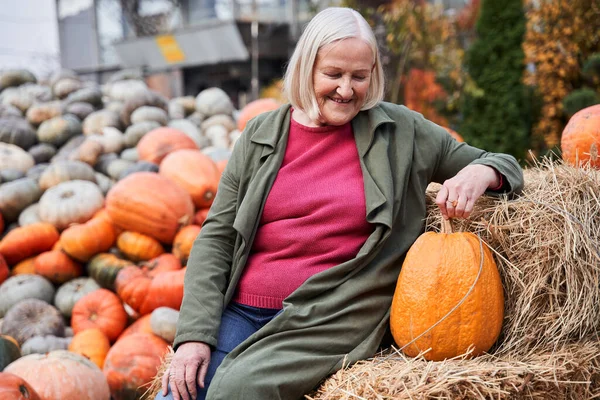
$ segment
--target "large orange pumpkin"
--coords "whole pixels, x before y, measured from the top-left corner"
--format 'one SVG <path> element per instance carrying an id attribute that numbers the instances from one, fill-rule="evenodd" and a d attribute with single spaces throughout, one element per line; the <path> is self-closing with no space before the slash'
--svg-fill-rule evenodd
<path id="1" fill-rule="evenodd" d="M 0 399 L 5 400 L 41 400 L 40 396 L 37 393 L 23 378 L 13 374 L 5 372 L 0 372 Z"/>
<path id="2" fill-rule="evenodd" d="M 108 338 L 113 343 L 125 328 L 127 321 L 127 315 L 120 299 L 112 292 L 106 289 L 98 289 L 86 295 L 77 301 L 72 309 L 71 324 L 74 333 L 76 334 L 86 329 L 95 328 L 100 329 Z"/>
<path id="3" fill-rule="evenodd" d="M 123 331 L 117 340 L 120 340 L 125 337 L 131 335 L 135 333 L 145 333 L 154 334 L 150 325 L 151 313 L 150 313 L 140 317 L 140 318 L 136 320 L 129 326 Z"/>
<path id="4" fill-rule="evenodd" d="M 148 172 L 138 172 L 129 175 L 113 186 L 108 193 L 106 199 L 106 209 L 116 226 L 124 230 L 136 231 L 153 237 L 166 244 L 171 244 L 179 228 L 192 222 L 194 214 L 194 207 L 190 195 L 183 189 L 167 178 L 156 173 Z"/>
<path id="5" fill-rule="evenodd" d="M 197 208 L 209 207 L 212 203 L 216 194 L 221 174 L 216 164 L 211 158 L 204 154 L 199 150 L 191 150 L 187 149 L 173 152 L 164 158 L 159 168 L 160 175 L 165 176 L 187 191 L 190 195 L 194 203 Z"/>
<path id="6" fill-rule="evenodd" d="M 237 127 L 240 132 L 243 131 L 248 121 L 258 115 L 264 112 L 271 111 L 276 109 L 280 106 L 279 102 L 272 98 L 261 98 L 253 101 L 249 103 L 241 110 L 237 120 Z"/>
<path id="7" fill-rule="evenodd" d="M 478 355 L 489 350 L 500 334 L 504 311 L 504 301 L 502 283 L 495 263 L 488 247 L 475 235 L 468 232 L 446 233 L 427 232 L 420 236 L 409 250 L 401 269 L 392 303 L 390 322 L 392 334 L 396 342 L 408 356 L 416 356 L 422 351 L 430 350 L 424 354 L 425 359 L 438 361 L 464 354 L 473 345 L 472 356 Z"/>
<path id="8" fill-rule="evenodd" d="M 168 343 L 154 334 L 144 333 L 134 333 L 119 340 L 112 346 L 106 358 L 103 371 L 110 388 L 113 400 L 127 400 L 139 398 L 148 388 L 162 363 L 162 359 L 168 351 Z"/>
<path id="9" fill-rule="evenodd" d="M 136 147 L 137 148 L 140 160 L 152 162 L 156 164 L 160 164 L 164 157 L 168 154 L 176 150 L 183 149 L 199 149 L 194 141 L 184 133 L 176 129 L 167 127 L 159 127 L 147 133 L 141 138 Z"/>
<path id="10" fill-rule="evenodd" d="M 16 228 L 10 231 L 0 242 L 0 254 L 2 254 L 9 265 L 14 265 L 20 261 L 37 254 L 50 250 L 59 239 L 59 234 L 56 228 L 51 224 L 44 222 L 40 222 Z"/>
<path id="11" fill-rule="evenodd" d="M 55 350 L 44 354 L 32 354 L 24 356 L 10 364 L 5 370 L 26 380 L 34 390 L 38 393 L 41 400 L 83 400 L 110 400 L 110 390 L 102 371 L 93 363 L 81 355 L 64 350 Z"/>
<path id="12" fill-rule="evenodd" d="M 582 109 L 572 116 L 563 131 L 561 141 L 562 156 L 563 160 L 572 165 L 579 165 L 589 161 L 590 165 L 596 168 L 600 168 L 600 104 Z"/>

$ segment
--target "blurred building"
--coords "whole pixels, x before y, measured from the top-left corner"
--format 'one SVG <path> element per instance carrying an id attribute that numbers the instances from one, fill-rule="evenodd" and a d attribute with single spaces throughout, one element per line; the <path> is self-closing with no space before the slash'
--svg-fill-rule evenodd
<path id="1" fill-rule="evenodd" d="M 130 68 L 144 76 L 149 86 L 168 96 L 195 95 L 206 87 L 218 86 L 225 90 L 239 107 L 256 96 L 259 90 L 282 76 L 285 64 L 303 26 L 317 10 L 326 5 L 310 0 L 56 0 L 61 60 L 62 67 L 73 70 L 84 77 L 104 84 L 115 72 Z"/>

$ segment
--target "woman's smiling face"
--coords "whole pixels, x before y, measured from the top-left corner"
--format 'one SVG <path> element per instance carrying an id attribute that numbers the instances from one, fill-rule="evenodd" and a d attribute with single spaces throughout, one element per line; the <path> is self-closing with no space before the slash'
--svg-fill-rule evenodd
<path id="1" fill-rule="evenodd" d="M 374 62 L 374 55 L 368 43 L 358 38 L 348 38 L 323 46 L 317 54 L 315 65 L 313 71 L 313 85 L 320 113 L 319 125 L 342 125 L 350 121 L 357 115 L 364 103 L 369 89 Z"/>

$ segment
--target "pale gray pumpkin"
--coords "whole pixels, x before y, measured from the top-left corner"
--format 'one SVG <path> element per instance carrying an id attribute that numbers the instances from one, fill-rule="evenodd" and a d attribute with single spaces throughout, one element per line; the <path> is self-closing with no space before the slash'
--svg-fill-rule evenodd
<path id="1" fill-rule="evenodd" d="M 67 77 L 59 80 L 52 85 L 52 89 L 55 96 L 60 99 L 64 99 L 65 98 L 72 93 L 83 88 L 83 83 L 77 78 Z"/>
<path id="2" fill-rule="evenodd" d="M 199 148 L 205 147 L 209 145 L 209 143 L 206 138 L 202 135 L 201 130 L 192 122 L 186 119 L 178 119 L 172 120 L 167 125 L 184 133 L 193 140 L 198 147 Z"/>
<path id="3" fill-rule="evenodd" d="M 234 108 L 230 98 L 221 88 L 213 87 L 201 91 L 196 97 L 196 110 L 208 117 L 215 115 L 222 114 L 231 115 Z"/>
<path id="4" fill-rule="evenodd" d="M 167 125 L 169 119 L 167 113 L 164 109 L 156 107 L 150 106 L 142 106 L 133 111 L 131 115 L 131 123 L 134 124 L 147 121 L 153 121 L 158 123 L 162 126 Z"/>
<path id="5" fill-rule="evenodd" d="M 174 341 L 177 323 L 179 316 L 179 311 L 168 307 L 159 307 L 152 311 L 150 319 L 150 325 L 153 333 L 171 343 Z"/>
<path id="6" fill-rule="evenodd" d="M 97 161 L 96 165 L 94 166 L 95 170 L 103 174 L 108 176 L 108 167 L 112 161 L 113 161 L 119 158 L 118 154 L 112 153 L 105 153 L 107 154 L 102 154 Z"/>
<path id="7" fill-rule="evenodd" d="M 36 164 L 44 163 L 49 161 L 55 156 L 57 151 L 55 146 L 48 143 L 39 143 L 29 148 L 28 152 L 32 155 Z"/>
<path id="8" fill-rule="evenodd" d="M 104 148 L 101 142 L 92 140 L 88 137 L 77 149 L 70 153 L 68 159 L 73 160 L 84 162 L 92 167 L 96 164 L 100 155 L 104 153 Z"/>
<path id="9" fill-rule="evenodd" d="M 102 94 L 101 90 L 97 87 L 85 87 L 74 92 L 70 93 L 64 101 L 65 107 L 74 103 L 83 102 L 88 103 L 97 108 L 102 107 L 103 104 L 102 99 Z"/>
<path id="10" fill-rule="evenodd" d="M 95 182 L 95 178 L 94 169 L 84 162 L 75 160 L 64 160 L 51 163 L 48 168 L 46 168 L 40 177 L 39 182 L 41 190 L 46 190 L 63 182 L 75 180 L 83 180 L 93 182 Z"/>
<path id="11" fill-rule="evenodd" d="M 40 142 L 52 144 L 57 147 L 61 146 L 77 135 L 81 134 L 82 130 L 82 126 L 78 118 L 70 114 L 67 114 L 54 117 L 42 122 L 37 131 L 37 137 Z"/>
<path id="12" fill-rule="evenodd" d="M 59 230 L 63 230 L 73 223 L 83 223 L 91 219 L 93 215 L 103 207 L 104 203 L 104 196 L 99 188 L 95 183 L 85 180 L 72 180 L 60 183 L 48 189 L 42 196 L 39 202 L 39 215 L 42 220 L 53 225 Z"/>
<path id="13" fill-rule="evenodd" d="M 34 336 L 42 336 L 51 335 L 64 337 L 65 324 L 64 319 L 60 312 L 52 305 L 36 298 L 28 298 L 17 303 L 10 308 L 4 316 L 4 321 L 2 327 L 2 334 L 8 335 L 14 338 L 21 345 Z"/>
<path id="14" fill-rule="evenodd" d="M 81 122 L 90 114 L 95 110 L 91 104 L 83 102 L 75 102 L 64 107 L 64 114 L 71 114 L 77 117 Z"/>
<path id="15" fill-rule="evenodd" d="M 59 311 L 66 317 L 71 317 L 73 307 L 77 301 L 87 294 L 101 287 L 91 278 L 87 277 L 78 277 L 80 278 L 75 278 L 61 285 L 56 292 L 54 300 L 54 304 Z"/>
<path id="16" fill-rule="evenodd" d="M 108 176 L 115 180 L 119 180 L 124 171 L 136 164 L 134 162 L 118 158 L 112 161 L 111 161 L 107 168 Z"/>
<path id="17" fill-rule="evenodd" d="M 112 187 L 114 183 L 112 179 L 105 175 L 99 172 L 96 172 L 95 175 L 96 179 L 96 183 L 100 189 L 104 196 L 106 196 L 108 192 Z"/>
<path id="18" fill-rule="evenodd" d="M 23 117 L 23 113 L 18 108 L 8 104 L 0 104 L 0 118 L 22 117 Z"/>
<path id="19" fill-rule="evenodd" d="M 105 153 L 120 153 L 124 146 L 124 137 L 121 131 L 114 127 L 103 127 L 101 134 L 94 134 L 88 135 L 88 139 L 94 140 L 102 144 Z"/>
<path id="20" fill-rule="evenodd" d="M 228 149 L 230 144 L 229 141 L 229 137 L 228 133 L 229 133 L 225 127 L 221 125 L 212 125 L 204 131 L 205 136 L 209 138 L 211 143 L 213 147 Z"/>
<path id="21" fill-rule="evenodd" d="M 132 147 L 134 148 L 127 148 L 120 153 L 120 158 L 124 159 L 129 161 L 136 162 L 139 160 L 139 154 L 136 147 Z"/>
<path id="22" fill-rule="evenodd" d="M 0 170 L 7 169 L 17 169 L 26 173 L 28 169 L 35 165 L 35 160 L 27 151 L 16 145 L 0 142 Z"/>
<path id="23" fill-rule="evenodd" d="M 52 162 L 61 161 L 67 160 L 70 154 L 78 148 L 83 142 L 86 138 L 84 135 L 80 134 L 75 136 L 70 139 L 63 145 L 59 148 L 57 153 L 51 160 Z"/>
<path id="24" fill-rule="evenodd" d="M 51 335 L 47 335 L 43 336 L 39 335 L 38 336 L 34 336 L 26 340 L 21 347 L 21 351 L 22 355 L 37 354 L 43 354 L 55 350 L 68 350 L 69 345 L 72 341 L 72 337 L 62 337 Z"/>
<path id="25" fill-rule="evenodd" d="M 26 175 L 23 171 L 9 168 L 7 169 L 0 170 L 0 182 L 5 183 L 14 181 L 18 179 L 20 179 L 26 176 Z"/>
<path id="26" fill-rule="evenodd" d="M 88 115 L 83 121 L 83 131 L 84 135 L 98 134 L 102 134 L 103 128 L 108 127 L 114 127 L 118 129 L 120 126 L 119 115 L 113 111 L 105 109 L 95 111 Z"/>
<path id="27" fill-rule="evenodd" d="M 159 123 L 152 121 L 143 122 L 129 126 L 125 131 L 124 136 L 124 146 L 127 148 L 131 148 L 135 147 L 141 138 L 148 132 L 161 126 Z"/>
<path id="28" fill-rule="evenodd" d="M 23 149 L 26 150 L 30 148 L 37 142 L 37 138 L 36 133 L 28 122 L 22 118 L 18 117 L 9 117 L 5 118 L 0 118 L 0 142 L 12 144 L 18 146 Z"/>
<path id="29" fill-rule="evenodd" d="M 141 171 L 150 172 L 157 172 L 158 174 L 159 169 L 159 165 L 148 161 L 138 161 L 131 165 L 124 170 L 123 170 L 119 176 L 119 180 L 123 179 L 128 175 L 137 172 L 143 172 Z"/>
<path id="30" fill-rule="evenodd" d="M 53 284 L 48 280 L 40 275 L 28 274 L 21 274 L 10 277 L 0 285 L 0 317 L 4 317 L 7 311 L 20 301 L 34 298 L 50 304 L 54 300 L 55 290 Z"/>
<path id="31" fill-rule="evenodd" d="M 169 107 L 170 107 L 172 105 L 177 108 L 173 110 L 179 112 L 179 110 L 183 109 L 183 116 L 179 116 L 178 118 L 184 118 L 190 115 L 196 111 L 196 98 L 193 96 L 182 96 L 178 97 L 172 99 L 169 103 Z M 169 108 L 169 113 L 171 109 Z"/>
<path id="32" fill-rule="evenodd" d="M 23 210 L 19 215 L 18 220 L 19 226 L 23 226 L 30 225 L 35 223 L 42 222 L 41 218 L 39 216 L 39 203 L 33 203 Z"/>
<path id="33" fill-rule="evenodd" d="M 39 200 L 42 194 L 42 191 L 36 180 L 26 177 L 0 185 L 0 211 L 5 221 L 9 223 L 17 220 L 18 216 L 25 208 Z"/>
<path id="34" fill-rule="evenodd" d="M 202 122 L 207 118 L 205 115 L 197 111 L 188 116 L 186 119 L 193 123 L 198 127 L 201 127 Z"/>
<path id="35" fill-rule="evenodd" d="M 158 107 L 166 111 L 168 106 L 168 101 L 166 97 L 159 93 L 151 90 L 136 92 L 135 95 L 127 99 L 120 115 L 120 118 L 123 126 L 127 126 L 131 125 L 131 114 L 138 108 L 144 106 L 151 106 Z"/>
<path id="36" fill-rule="evenodd" d="M 22 85 L 26 83 L 36 83 L 37 79 L 34 74 L 30 71 L 26 69 L 11 69 L 3 71 L 0 75 L 0 91 L 10 87 L 16 87 Z"/>
<path id="37" fill-rule="evenodd" d="M 26 177 L 33 179 L 37 182 L 41 176 L 41 175 L 46 168 L 51 164 L 48 163 L 40 163 L 31 168 L 27 171 Z"/>
<path id="38" fill-rule="evenodd" d="M 35 103 L 27 110 L 26 115 L 27 121 L 33 125 L 37 127 L 43 122 L 51 118 L 58 116 L 62 114 L 62 106 L 60 101 L 49 101 L 51 102 L 39 103 Z"/>
<path id="39" fill-rule="evenodd" d="M 105 94 L 112 100 L 120 101 L 124 103 L 129 100 L 139 95 L 140 93 L 148 91 L 148 87 L 142 80 L 136 79 L 123 79 L 125 80 L 120 80 L 106 84 L 104 90 Z"/>
<path id="40" fill-rule="evenodd" d="M 106 104 L 104 108 L 107 110 L 117 113 L 119 116 L 122 111 L 124 107 L 124 103 L 120 101 L 111 101 Z"/>
<path id="41" fill-rule="evenodd" d="M 225 128 L 229 132 L 233 130 L 237 127 L 236 123 L 230 115 L 219 114 L 210 117 L 206 119 L 202 122 L 201 127 L 202 131 L 206 132 L 211 126 L 219 125 Z"/>

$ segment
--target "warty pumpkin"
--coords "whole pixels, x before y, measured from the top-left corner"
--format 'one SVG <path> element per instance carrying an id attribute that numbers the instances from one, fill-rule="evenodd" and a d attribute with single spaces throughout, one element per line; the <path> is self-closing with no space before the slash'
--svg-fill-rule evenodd
<path id="1" fill-rule="evenodd" d="M 124 329 L 127 323 L 127 315 L 123 307 L 121 300 L 112 292 L 106 289 L 98 289 L 86 295 L 77 301 L 73 307 L 71 319 L 71 326 L 75 334 L 90 328 L 97 328 L 104 332 L 111 342 L 115 341 Z"/>
<path id="2" fill-rule="evenodd" d="M 130 231 L 124 231 L 117 237 L 117 247 L 126 257 L 128 259 L 135 262 L 146 261 L 154 258 L 165 252 L 163 246 L 155 239 L 147 235 L 141 233 Z"/>
<path id="3" fill-rule="evenodd" d="M 134 231 L 148 235 L 166 244 L 171 244 L 179 227 L 190 224 L 193 218 L 194 208 L 190 195 L 186 191 L 170 180 L 158 174 L 149 172 L 135 172 L 116 183 L 109 191 L 106 198 L 106 209 L 116 226 L 126 230 Z"/>
<path id="4" fill-rule="evenodd" d="M 152 130 L 144 135 L 139 141 L 136 146 L 139 155 L 139 159 L 159 164 L 171 152 L 182 149 L 197 149 L 197 146 L 193 140 L 184 133 L 175 129 L 167 127 L 161 127 Z"/>
<path id="5" fill-rule="evenodd" d="M 89 328 L 91 329 L 86 329 L 78 333 L 73 337 L 71 342 L 68 347 L 69 351 L 79 354 L 87 358 L 95 364 L 101 369 L 103 368 L 104 362 L 110 348 L 110 342 L 106 334 L 99 329 L 95 328 Z"/>
<path id="6" fill-rule="evenodd" d="M 158 369 L 162 363 L 162 359 L 168 351 L 168 343 L 156 335 L 145 333 L 135 333 L 118 340 L 110 349 L 105 361 L 103 371 L 110 387 L 111 395 L 114 400 L 126 400 L 139 398 L 144 393 L 156 374 Z"/>
<path id="7" fill-rule="evenodd" d="M 429 349 L 423 356 L 428 360 L 438 361 L 458 356 L 465 353 L 472 346 L 472 357 L 489 350 L 498 338 L 501 330 L 504 312 L 503 288 L 499 273 L 489 248 L 475 234 L 468 232 L 452 232 L 447 220 L 446 229 L 440 233 L 426 232 L 419 237 L 408 251 L 399 276 L 391 308 L 390 325 L 392 334 L 397 344 L 411 357 Z"/>
<path id="8" fill-rule="evenodd" d="M 67 400 L 110 400 L 110 391 L 102 371 L 93 363 L 82 355 L 64 350 L 56 350 L 43 354 L 31 354 L 20 358 L 8 366 L 5 371 L 19 376 L 27 381 L 39 395 L 42 400 L 52 400 L 56 399 Z"/>
<path id="9" fill-rule="evenodd" d="M 42 400 L 35 390 L 22 378 L 16 375 L 6 372 L 0 372 L 0 398 L 4 400 Z"/>
<path id="10" fill-rule="evenodd" d="M 220 178 L 220 172 L 214 161 L 199 150 L 184 149 L 175 151 L 166 156 L 160 165 L 159 173 L 177 184 L 188 192 L 197 208 L 202 208 L 209 207 L 212 203 L 216 194 Z"/>
<path id="11" fill-rule="evenodd" d="M 0 242 L 0 254 L 2 254 L 9 265 L 13 265 L 25 259 L 37 254 L 50 250 L 59 239 L 59 234 L 56 228 L 51 224 L 43 222 L 16 228 L 10 231 Z"/>
<path id="12" fill-rule="evenodd" d="M 582 109 L 573 115 L 563 130 L 561 138 L 562 159 L 572 165 L 580 165 L 589 161 L 590 165 L 596 168 L 600 168 L 600 104 Z"/>

